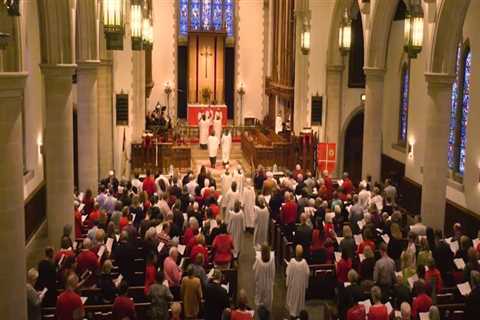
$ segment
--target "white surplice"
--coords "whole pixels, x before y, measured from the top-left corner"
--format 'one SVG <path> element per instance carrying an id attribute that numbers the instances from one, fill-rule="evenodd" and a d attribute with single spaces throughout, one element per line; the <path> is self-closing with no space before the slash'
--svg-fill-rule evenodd
<path id="1" fill-rule="evenodd" d="M 248 186 L 244 188 L 244 189 L 242 197 L 243 201 L 242 202 L 244 207 L 243 207 L 245 214 L 245 223 L 247 228 L 253 228 L 254 226 L 254 215 L 255 199 L 256 197 L 255 192 L 252 186 Z"/>
<path id="2" fill-rule="evenodd" d="M 230 219 L 228 225 L 228 233 L 232 236 L 233 240 L 234 249 L 233 250 L 234 256 L 237 257 L 240 251 L 241 247 L 243 234 L 245 230 L 244 215 L 242 210 L 235 212 L 234 210 L 230 210 L 229 215 Z"/>
<path id="3" fill-rule="evenodd" d="M 232 137 L 230 132 L 227 134 L 224 133 L 221 138 L 222 152 L 222 162 L 224 163 L 228 163 L 230 159 L 231 148 L 232 144 Z"/>
<path id="4" fill-rule="evenodd" d="M 215 134 L 215 135 L 218 139 L 219 143 L 220 142 L 222 133 L 222 113 L 217 111 L 216 113 L 215 111 L 215 116 L 213 122 L 213 127 Z"/>
<path id="5" fill-rule="evenodd" d="M 216 157 L 217 155 L 218 150 L 219 146 L 219 142 L 218 138 L 214 135 L 210 135 L 208 138 L 208 151 L 209 157 Z"/>
<path id="6" fill-rule="evenodd" d="M 229 172 L 228 174 L 224 173 L 221 176 L 221 187 L 222 197 L 224 198 L 227 193 L 231 188 L 232 180 L 233 182 L 233 177 L 231 173 Z"/>
<path id="7" fill-rule="evenodd" d="M 290 316 L 295 317 L 299 315 L 300 311 L 305 308 L 305 299 L 306 291 L 308 287 L 309 277 L 310 272 L 309 267 L 305 259 L 298 261 L 293 257 L 287 265 L 286 274 L 286 283 L 287 289 L 286 302 L 286 306 Z"/>
<path id="8" fill-rule="evenodd" d="M 268 237 L 269 219 L 270 215 L 268 207 L 265 206 L 263 209 L 255 205 L 254 212 L 254 224 L 255 228 L 254 233 L 254 245 L 257 247 L 267 243 Z"/>
<path id="9" fill-rule="evenodd" d="M 230 189 L 222 199 L 222 202 L 221 207 L 225 209 L 225 214 L 226 214 L 225 218 L 225 222 L 228 224 L 230 220 L 230 210 L 233 210 L 236 200 L 242 201 L 241 200 L 241 196 L 239 192 L 237 191 L 234 192 Z"/>
<path id="10" fill-rule="evenodd" d="M 255 305 L 258 306 L 263 305 L 270 311 L 272 310 L 273 294 L 273 289 L 275 278 L 275 259 L 272 253 L 268 262 L 263 262 L 262 258 L 257 256 L 253 268 L 255 279 Z"/>
<path id="11" fill-rule="evenodd" d="M 238 169 L 235 169 L 233 175 L 233 181 L 236 182 L 237 186 L 237 190 L 242 194 L 244 190 L 244 184 L 245 178 L 243 170 L 239 171 Z"/>
<path id="12" fill-rule="evenodd" d="M 209 128 L 211 125 L 211 119 L 209 115 L 208 113 L 205 119 L 201 118 L 200 118 L 198 123 L 199 129 L 199 143 L 202 145 L 206 145 L 208 142 L 209 132 Z"/>

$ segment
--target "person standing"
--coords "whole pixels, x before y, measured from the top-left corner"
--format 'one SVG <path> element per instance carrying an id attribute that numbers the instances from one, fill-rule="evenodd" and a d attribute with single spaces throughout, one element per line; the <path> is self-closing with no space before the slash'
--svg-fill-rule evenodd
<path id="1" fill-rule="evenodd" d="M 116 297 L 112 307 L 112 320 L 121 320 L 125 319 L 136 320 L 137 318 L 135 307 L 133 300 L 128 296 L 128 287 L 127 283 L 124 279 L 120 284 L 118 290 L 120 295 Z"/>
<path id="2" fill-rule="evenodd" d="M 226 193 L 231 189 L 233 178 L 232 174 L 231 174 L 229 169 L 229 165 L 226 165 L 225 167 L 225 171 L 221 176 L 221 187 L 222 197 L 225 197 Z"/>
<path id="3" fill-rule="evenodd" d="M 151 319 L 160 320 L 168 320 L 168 316 L 169 314 L 168 310 L 169 306 L 169 301 L 173 301 L 173 296 L 170 291 L 168 287 L 163 284 L 164 280 L 164 276 L 162 271 L 158 271 L 156 274 L 155 284 L 151 285 L 148 291 L 147 296 L 151 302 L 150 313 Z"/>
<path id="4" fill-rule="evenodd" d="M 219 111 L 215 111 L 215 114 L 213 122 L 213 127 L 216 137 L 220 143 L 222 131 L 222 113 Z"/>
<path id="5" fill-rule="evenodd" d="M 183 304 L 184 310 L 184 315 L 186 319 L 196 319 L 200 311 L 200 306 L 202 298 L 203 300 L 202 286 L 199 278 L 195 277 L 193 274 L 193 267 L 189 266 L 186 272 L 186 276 L 182 279 L 181 288 L 181 296 Z"/>
<path id="6" fill-rule="evenodd" d="M 222 152 L 222 161 L 224 166 L 228 165 L 229 164 L 231 149 L 232 141 L 232 137 L 230 132 L 227 128 L 226 131 L 225 129 L 221 138 Z"/>
<path id="7" fill-rule="evenodd" d="M 215 131 L 211 131 L 210 136 L 208 138 L 208 151 L 211 167 L 211 168 L 215 168 L 217 152 L 218 152 L 219 144 L 219 140 L 215 134 Z"/>
<path id="8" fill-rule="evenodd" d="M 207 149 L 207 145 L 209 133 L 209 129 L 211 125 L 211 114 L 208 112 L 204 113 L 199 113 L 199 119 L 198 123 L 199 129 L 199 140 L 200 148 L 203 149 Z"/>
<path id="9" fill-rule="evenodd" d="M 304 309 L 305 305 L 305 297 L 308 286 L 310 272 L 309 267 L 305 259 L 302 258 L 303 254 L 303 250 L 301 245 L 297 245 L 295 250 L 296 256 L 290 260 L 287 266 L 286 273 L 286 285 L 287 289 L 286 302 L 286 306 L 290 316 L 294 318 L 299 316 L 300 311 Z"/>
<path id="10" fill-rule="evenodd" d="M 241 204 L 239 200 L 235 201 L 233 210 L 230 211 L 230 220 L 228 224 L 228 233 L 232 235 L 233 241 L 233 247 L 234 245 L 233 251 L 234 257 L 238 257 L 241 248 L 242 242 L 243 233 L 245 230 L 244 214 L 241 208 Z"/>
<path id="11" fill-rule="evenodd" d="M 270 215 L 268 207 L 267 208 L 265 199 L 263 195 L 258 195 L 258 206 L 255 206 L 254 211 L 254 221 L 253 223 L 255 227 L 254 234 L 254 243 L 255 247 L 259 247 L 268 241 L 268 237 L 269 219 Z"/>
<path id="12" fill-rule="evenodd" d="M 39 292 L 35 290 L 35 284 L 38 278 L 38 271 L 33 268 L 28 271 L 27 276 L 26 292 L 27 298 L 28 320 L 41 320 L 41 305 L 44 295 L 44 293 Z"/>
<path id="13" fill-rule="evenodd" d="M 229 297 L 226 289 L 221 286 L 221 279 L 222 275 L 219 270 L 214 270 L 211 283 L 207 284 L 205 295 L 205 306 L 204 315 L 205 319 L 214 320 L 221 320 L 223 311 L 229 306 Z"/>
<path id="14" fill-rule="evenodd" d="M 246 185 L 242 196 L 245 216 L 245 222 L 246 228 L 253 229 L 254 227 L 254 216 L 255 200 L 256 196 L 255 195 L 255 191 L 252 184 L 252 180 L 248 177 L 246 180 Z"/>
<path id="15" fill-rule="evenodd" d="M 233 175 L 233 181 L 236 182 L 237 186 L 237 190 L 241 193 L 239 194 L 243 194 L 244 190 L 245 175 L 241 165 L 238 165 L 236 169 L 234 170 Z"/>
<path id="16" fill-rule="evenodd" d="M 264 306 L 267 310 L 272 311 L 273 293 L 273 289 L 275 278 L 275 263 L 273 254 L 271 254 L 269 245 L 263 244 L 261 248 L 261 257 L 257 256 L 253 268 L 255 280 L 255 302 L 256 306 Z"/>
<path id="17" fill-rule="evenodd" d="M 60 294 L 57 300 L 56 305 L 56 319 L 60 320 L 83 319 L 85 315 L 83 304 L 79 295 L 75 291 L 76 287 L 77 289 L 79 279 L 75 274 L 71 274 L 67 279 L 66 287 L 64 292 Z"/>

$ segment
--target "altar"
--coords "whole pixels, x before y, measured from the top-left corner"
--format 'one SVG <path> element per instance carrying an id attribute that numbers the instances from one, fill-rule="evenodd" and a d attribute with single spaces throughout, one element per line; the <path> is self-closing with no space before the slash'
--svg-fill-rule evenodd
<path id="1" fill-rule="evenodd" d="M 222 126 L 226 126 L 228 118 L 227 109 L 227 105 L 221 105 L 193 104 L 188 104 L 187 114 L 188 124 L 191 126 L 198 126 L 198 117 L 199 113 L 203 113 L 207 111 L 211 111 L 213 115 L 218 111 L 220 111 L 222 115 Z"/>

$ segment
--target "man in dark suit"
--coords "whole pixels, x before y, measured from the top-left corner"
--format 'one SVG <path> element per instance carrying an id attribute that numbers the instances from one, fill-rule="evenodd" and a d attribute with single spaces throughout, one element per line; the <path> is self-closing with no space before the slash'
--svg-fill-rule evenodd
<path id="1" fill-rule="evenodd" d="M 119 268 L 119 271 L 122 275 L 126 281 L 128 285 L 133 285 L 135 268 L 135 261 L 136 250 L 134 246 L 128 241 L 128 234 L 126 231 L 122 231 L 120 235 L 119 243 L 115 248 L 113 254 L 113 258 Z"/>
<path id="2" fill-rule="evenodd" d="M 205 293 L 205 319 L 212 320 L 221 320 L 223 311 L 229 307 L 229 297 L 226 289 L 221 286 L 221 279 L 222 275 L 219 270 L 215 270 L 213 274 L 212 280 L 207 286 Z"/>
<path id="3" fill-rule="evenodd" d="M 477 271 L 472 271 L 470 276 L 471 278 L 472 291 L 466 299 L 465 312 L 465 319 L 473 319 L 477 318 L 480 311 L 480 273 Z"/>
<path id="4" fill-rule="evenodd" d="M 303 249 L 304 255 L 304 257 L 308 259 L 309 257 L 310 247 L 312 240 L 312 229 L 311 227 L 307 225 L 307 217 L 305 213 L 300 214 L 300 224 L 296 229 L 294 239 L 294 244 L 297 245 L 301 245 Z"/>

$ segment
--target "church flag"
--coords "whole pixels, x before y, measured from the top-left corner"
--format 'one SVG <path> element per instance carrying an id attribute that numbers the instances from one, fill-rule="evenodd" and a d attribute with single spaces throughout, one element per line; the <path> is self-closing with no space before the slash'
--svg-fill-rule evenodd
<path id="1" fill-rule="evenodd" d="M 336 167 L 336 143 L 319 143 L 317 147 L 317 167 L 320 172 L 327 170 L 330 174 L 335 171 Z"/>

